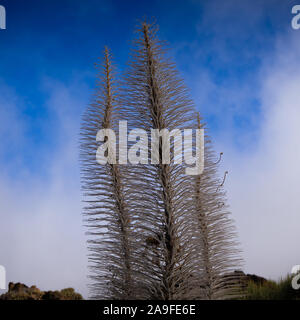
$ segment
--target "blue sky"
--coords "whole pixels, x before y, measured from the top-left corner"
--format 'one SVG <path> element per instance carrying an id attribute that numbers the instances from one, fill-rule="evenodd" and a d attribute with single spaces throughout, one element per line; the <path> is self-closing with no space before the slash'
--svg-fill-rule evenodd
<path id="1" fill-rule="evenodd" d="M 207 121 L 211 129 L 219 131 L 223 129 L 214 109 L 225 108 L 224 120 L 231 121 L 236 137 L 256 127 L 259 121 L 259 102 L 255 93 L 258 89 L 257 72 L 261 64 L 262 56 L 273 49 L 275 36 L 290 24 L 291 16 L 291 5 L 286 1 L 228 1 L 227 6 L 218 1 L 209 2 L 199 1 L 151 1 L 151 6 L 149 1 L 82 1 L 78 0 L 48 1 L 33 0 L 25 1 L 10 0 L 1 2 L 7 9 L 7 30 L 1 33 L 1 80 L 22 99 L 23 105 L 19 111 L 21 116 L 28 118 L 26 135 L 33 143 L 21 152 L 26 166 L 31 166 L 30 170 L 38 170 L 40 160 L 36 157 L 36 148 L 55 148 L 52 131 L 55 126 L 53 115 L 46 104 L 47 94 L 44 84 L 47 79 L 66 84 L 78 81 L 85 84 L 89 90 L 95 84 L 93 64 L 101 53 L 104 45 L 110 46 L 114 54 L 116 63 L 121 73 L 126 63 L 133 33 L 138 20 L 144 17 L 156 18 L 161 30 L 160 36 L 169 42 L 172 55 L 190 90 L 197 106 Z M 226 90 L 235 90 L 237 86 L 253 88 L 253 93 L 242 101 L 243 105 L 237 107 L 236 101 L 222 101 L 217 91 L 207 93 L 197 79 L 207 75 L 213 84 Z M 8 161 L 16 155 L 12 152 L 4 156 L 4 160 Z M 72 110 L 79 115 L 84 106 L 79 110 Z M 234 141 L 244 147 L 237 137 Z"/>
<path id="2" fill-rule="evenodd" d="M 300 31 L 291 30 L 291 8 L 297 1 L 216 0 L 212 1 L 180 0 L 147 1 L 87 0 L 0 0 L 7 10 L 7 30 L 0 30 L 0 193 L 1 243 L 10 239 L 10 245 L 0 247 L 0 264 L 6 265 L 10 281 L 34 282 L 43 287 L 74 286 L 86 294 L 86 257 L 84 232 L 82 228 L 77 145 L 81 114 L 89 102 L 94 87 L 95 77 L 94 64 L 106 44 L 111 48 L 120 74 L 124 71 L 137 22 L 145 17 L 155 18 L 160 27 L 160 37 L 168 41 L 171 55 L 191 92 L 191 96 L 206 121 L 217 151 L 225 151 L 224 170 L 230 168 L 227 188 L 230 202 L 245 253 L 246 271 L 277 278 L 287 272 L 294 262 L 300 264 L 292 255 L 283 257 L 274 251 L 274 260 L 261 262 L 277 239 L 278 230 L 282 230 L 282 237 L 292 234 L 278 252 L 284 252 L 284 246 L 293 245 L 296 238 L 290 230 L 290 223 L 295 225 L 298 203 L 294 202 L 289 187 L 294 185 L 299 168 L 285 159 L 298 159 L 297 141 L 288 148 L 282 140 L 286 153 L 284 159 L 276 153 L 277 147 L 271 137 L 276 137 L 279 142 L 284 138 L 275 130 L 283 118 L 287 142 L 299 134 L 294 120 L 298 115 L 294 100 L 290 100 L 298 89 L 293 87 L 299 80 L 296 76 L 299 65 L 298 59 Z M 272 203 L 272 187 L 277 192 L 275 198 L 287 200 L 266 207 L 262 202 Z M 274 212 L 272 229 L 258 228 L 268 224 L 270 212 Z M 289 172 L 279 175 L 283 168 L 291 168 Z M 281 259 L 286 259 L 286 264 L 278 265 Z M 30 259 L 36 261 L 35 265 L 30 265 Z M 264 239 L 267 245 L 258 245 Z M 292 211 L 290 218 L 285 216 Z"/>

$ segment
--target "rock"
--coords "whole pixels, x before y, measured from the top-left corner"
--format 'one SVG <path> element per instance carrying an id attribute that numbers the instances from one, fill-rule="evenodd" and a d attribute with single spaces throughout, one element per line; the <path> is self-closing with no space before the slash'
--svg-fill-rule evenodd
<path id="1" fill-rule="evenodd" d="M 262 285 L 267 282 L 269 281 L 264 278 L 253 274 L 245 274 L 243 271 L 239 270 L 235 270 L 234 272 L 223 275 L 224 285 L 225 288 L 227 285 L 231 285 L 233 284 L 239 286 L 242 291 L 246 289 L 248 286 L 250 282 L 252 282 L 258 285 Z"/>
<path id="2" fill-rule="evenodd" d="M 47 291 L 43 294 L 42 299 L 43 300 L 63 300 L 62 297 L 61 293 L 58 291 Z"/>
<path id="3" fill-rule="evenodd" d="M 25 285 L 21 283 L 17 283 L 15 284 L 11 282 L 9 284 L 9 292 L 14 293 L 20 293 L 18 294 L 24 293 L 28 291 L 28 287 Z"/>
<path id="4" fill-rule="evenodd" d="M 0 300 L 83 300 L 82 296 L 78 293 L 77 294 L 73 288 L 67 288 L 60 291 L 44 291 L 46 292 L 41 291 L 34 285 L 29 287 L 24 284 L 20 283 L 14 283 L 10 282 L 8 288 L 8 292 L 0 296 Z"/>
<path id="5" fill-rule="evenodd" d="M 255 283 L 255 284 L 262 285 L 269 281 L 268 280 L 262 277 L 258 276 L 254 274 L 246 274 L 247 282 L 250 282 L 251 281 Z"/>
<path id="6" fill-rule="evenodd" d="M 249 282 L 254 282 L 255 284 L 262 285 L 267 282 L 269 281 L 264 278 L 259 276 L 258 276 L 254 274 L 245 274 L 243 271 L 239 270 L 235 270 L 233 273 L 233 275 L 239 279 L 239 283 L 240 282 L 247 286 Z"/>

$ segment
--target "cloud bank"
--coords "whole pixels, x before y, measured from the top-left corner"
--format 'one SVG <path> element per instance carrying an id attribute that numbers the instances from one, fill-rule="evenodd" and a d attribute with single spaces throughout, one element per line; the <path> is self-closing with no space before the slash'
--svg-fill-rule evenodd
<path id="1" fill-rule="evenodd" d="M 33 145 L 34 141 L 28 141 L 27 126 L 27 119 L 22 117 L 20 110 L 22 102 L 17 99 L 12 91 L 2 86 L 6 91 L 6 101 L 10 101 L 1 111 L 1 140 L 5 142 L 1 149 L 1 161 L 0 200 L 1 205 L 0 216 L 0 250 L 1 264 L 5 266 L 7 271 L 7 281 L 23 282 L 29 285 L 35 284 L 43 290 L 54 290 L 69 287 L 73 287 L 87 297 L 87 267 L 86 246 L 81 213 L 81 197 L 80 192 L 77 145 L 81 110 L 87 103 L 87 90 L 84 84 L 72 84 L 68 86 L 48 79 L 44 81 L 44 90 L 49 97 L 44 106 L 50 116 L 44 124 L 52 138 L 53 146 L 48 151 L 42 150 Z M 33 170 L 29 170 L 23 162 L 22 152 L 24 143 L 28 148 L 32 147 L 32 156 L 44 162 L 40 165 L 42 169 L 38 174 Z M 15 156 L 10 159 L 12 165 L 7 165 L 7 160 L 4 156 L 7 145 L 15 150 Z"/>
<path id="2" fill-rule="evenodd" d="M 299 57 L 300 51 L 299 34 L 290 32 L 284 36 L 278 38 L 273 54 L 266 56 L 260 71 L 260 99 L 262 115 L 258 141 L 247 149 L 246 144 L 241 152 L 230 141 L 218 140 L 218 148 L 225 151 L 224 167 L 229 168 L 230 174 L 227 183 L 228 194 L 233 214 L 237 224 L 246 262 L 246 270 L 251 273 L 261 274 L 266 277 L 276 279 L 290 272 L 292 267 L 300 262 L 299 246 L 300 240 L 299 226 L 300 222 L 300 199 L 299 195 L 300 159 L 300 128 L 299 124 L 300 114 L 299 92 L 300 76 L 300 66 Z"/>

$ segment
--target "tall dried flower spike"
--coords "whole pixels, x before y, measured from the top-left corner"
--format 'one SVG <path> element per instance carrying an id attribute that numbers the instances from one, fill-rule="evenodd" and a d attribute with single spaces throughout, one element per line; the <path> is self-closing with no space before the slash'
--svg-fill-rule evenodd
<path id="1" fill-rule="evenodd" d="M 145 246 L 144 250 L 146 258 L 141 261 L 140 269 L 143 269 L 144 281 L 149 289 L 148 298 L 165 300 L 178 299 L 187 299 L 193 297 L 196 290 L 193 285 L 192 273 L 194 269 L 189 250 L 192 244 L 190 240 L 191 235 L 189 225 L 192 221 L 193 203 L 191 196 L 193 190 L 191 177 L 185 174 L 185 164 L 174 164 L 174 153 L 171 154 L 171 164 L 162 164 L 163 145 L 160 139 L 159 146 L 159 164 L 142 164 L 131 168 L 131 175 L 133 183 L 129 185 L 132 202 L 135 206 L 135 211 L 138 215 L 139 227 L 139 242 Z M 174 129 L 195 128 L 195 113 L 193 104 L 188 97 L 186 90 L 174 66 L 165 54 L 164 45 L 156 38 L 157 28 L 144 21 L 137 31 L 138 37 L 135 41 L 129 66 L 125 79 L 124 106 L 121 111 L 131 119 L 129 126 L 133 128 L 143 128 L 151 137 L 151 129 L 167 129 L 171 132 Z M 171 139 L 171 151 L 174 146 L 174 139 Z"/>
<path id="2" fill-rule="evenodd" d="M 150 162 L 152 146 L 148 139 L 153 129 L 166 129 L 170 132 L 174 129 L 195 129 L 203 127 L 192 103 L 174 65 L 169 60 L 163 44 L 157 37 L 157 27 L 144 21 L 137 30 L 138 36 L 135 41 L 130 62 L 120 94 L 116 84 L 109 51 L 105 50 L 104 63 L 98 78 L 98 90 L 94 100 L 84 115 L 81 136 L 82 186 L 85 192 L 87 205 L 84 210 L 91 238 L 89 242 L 92 283 L 91 287 L 92 297 L 99 299 L 151 299 L 170 300 L 193 299 L 223 299 L 235 297 L 240 293 L 238 279 L 241 274 L 234 272 L 240 265 L 241 261 L 237 247 L 235 231 L 229 214 L 223 189 L 224 182 L 217 178 L 217 168 L 221 158 L 216 162 L 209 138 L 205 136 L 205 159 L 204 172 L 198 176 L 190 176 L 186 174 L 187 165 L 183 162 L 174 164 L 174 151 L 175 141 L 182 141 L 182 136 L 177 136 L 170 140 L 171 148 L 170 163 L 162 163 L 163 153 L 162 139 L 158 139 L 158 162 Z M 144 129 L 148 135 L 140 137 L 140 142 L 146 139 L 147 144 L 140 144 L 139 156 L 135 153 L 139 163 L 125 165 L 109 164 L 101 166 L 96 162 L 96 135 L 99 129 L 110 128 L 117 132 L 117 120 L 128 120 L 128 131 L 135 128 Z M 141 155 L 149 154 L 148 162 L 141 159 Z M 136 142 L 128 140 L 129 151 Z"/>
<path id="3" fill-rule="evenodd" d="M 199 264 L 199 276 L 198 276 L 200 292 L 199 298 L 204 299 L 226 299 L 236 297 L 241 295 L 241 274 L 235 271 L 241 266 L 240 252 L 236 240 L 236 233 L 226 205 L 225 193 L 221 190 L 224 183 L 224 177 L 222 182 L 217 178 L 217 170 L 219 162 L 214 160 L 214 156 L 209 139 L 205 137 L 205 161 L 204 172 L 200 175 L 195 177 L 195 194 L 196 216 L 198 226 L 198 230 L 196 239 L 198 242 L 197 253 Z M 198 114 L 198 128 L 202 128 L 200 121 L 200 117 Z"/>
<path id="4" fill-rule="evenodd" d="M 108 48 L 105 47 L 103 63 L 97 66 L 100 71 L 98 75 L 97 91 L 93 102 L 84 114 L 83 119 L 81 133 L 82 186 L 85 193 L 87 206 L 83 209 L 91 237 L 89 241 L 91 278 L 92 282 L 91 289 L 92 298 L 99 299 L 131 299 L 133 294 L 130 249 L 130 221 L 125 199 L 124 184 L 122 177 L 122 171 L 118 164 L 99 165 L 96 161 L 96 153 L 97 149 L 96 138 L 99 129 L 115 129 L 115 120 L 114 116 L 117 105 L 118 89 L 115 81 L 114 70 L 111 60 L 111 55 Z"/>

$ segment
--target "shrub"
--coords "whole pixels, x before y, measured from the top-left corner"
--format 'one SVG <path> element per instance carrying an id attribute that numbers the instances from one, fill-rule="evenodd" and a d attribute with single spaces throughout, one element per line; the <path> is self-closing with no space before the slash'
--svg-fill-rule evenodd
<path id="1" fill-rule="evenodd" d="M 291 283 L 293 276 L 289 275 L 284 278 L 279 280 L 278 282 L 272 281 L 267 281 L 262 284 L 257 284 L 252 281 L 249 282 L 247 289 L 247 294 L 246 299 L 251 300 L 300 300 L 300 291 L 293 289 Z"/>

